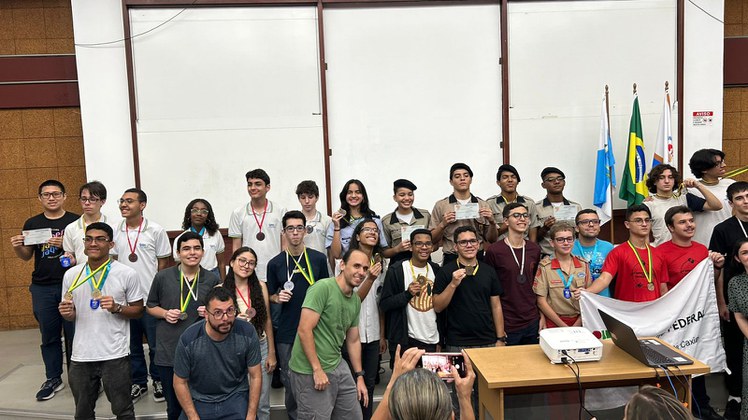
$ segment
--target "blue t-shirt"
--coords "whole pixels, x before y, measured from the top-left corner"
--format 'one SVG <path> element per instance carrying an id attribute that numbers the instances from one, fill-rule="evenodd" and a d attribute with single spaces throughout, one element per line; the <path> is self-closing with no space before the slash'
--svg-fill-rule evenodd
<path id="1" fill-rule="evenodd" d="M 275 339 L 277 343 L 293 344 L 298 328 L 303 303 L 310 284 L 298 270 L 295 263 L 291 260 L 292 256 L 288 256 L 285 251 L 281 253 L 269 261 L 267 268 L 267 282 L 268 294 L 273 295 L 279 293 L 283 288 L 284 283 L 288 280 L 288 274 L 294 271 L 291 280 L 294 284 L 291 298 L 288 302 L 280 304 L 273 304 L 273 306 L 280 306 L 280 315 L 277 320 Z M 306 247 L 309 263 L 312 268 L 314 282 L 329 277 L 327 259 L 323 253 Z M 306 260 L 302 255 L 298 263 L 304 271 L 308 270 Z"/>
<path id="2" fill-rule="evenodd" d="M 613 245 L 609 242 L 598 239 L 595 245 L 588 247 L 583 247 L 577 239 L 572 250 L 572 255 L 582 258 L 590 263 L 590 270 L 593 282 L 602 274 L 602 269 L 605 259 L 609 252 L 613 249 Z M 609 289 L 607 287 L 598 294 L 607 297 L 611 297 Z"/>
<path id="3" fill-rule="evenodd" d="M 174 362 L 174 374 L 188 381 L 192 400 L 210 403 L 221 402 L 238 393 L 249 392 L 248 374 L 248 367 L 255 366 L 261 363 L 261 351 L 257 334 L 250 322 L 235 321 L 227 337 L 222 341 L 215 341 L 208 336 L 205 330 L 206 326 L 204 320 L 191 325 L 181 336 L 177 344 Z"/>

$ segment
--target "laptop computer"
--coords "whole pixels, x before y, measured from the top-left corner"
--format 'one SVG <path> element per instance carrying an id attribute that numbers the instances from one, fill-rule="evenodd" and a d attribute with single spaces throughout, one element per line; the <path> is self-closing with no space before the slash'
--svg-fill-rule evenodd
<path id="1" fill-rule="evenodd" d="M 649 339 L 638 339 L 631 327 L 614 318 L 603 311 L 598 309 L 598 311 L 606 327 L 610 333 L 614 344 L 644 364 L 651 367 L 656 367 L 686 365 L 692 364 L 694 362 L 655 340 Z"/>

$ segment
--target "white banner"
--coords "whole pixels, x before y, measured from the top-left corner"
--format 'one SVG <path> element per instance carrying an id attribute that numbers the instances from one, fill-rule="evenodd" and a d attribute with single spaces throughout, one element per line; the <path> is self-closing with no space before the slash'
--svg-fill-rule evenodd
<path id="1" fill-rule="evenodd" d="M 609 338 L 610 335 L 598 313 L 599 308 L 631 327 L 638 336 L 656 336 L 687 354 L 709 366 L 712 373 L 726 370 L 725 354 L 721 341 L 719 320 L 714 283 L 714 274 L 712 262 L 708 257 L 691 271 L 677 286 L 657 300 L 646 302 L 630 302 L 612 299 L 589 293 L 583 292 L 581 300 L 581 311 L 583 326 L 590 330 L 597 338 Z"/>

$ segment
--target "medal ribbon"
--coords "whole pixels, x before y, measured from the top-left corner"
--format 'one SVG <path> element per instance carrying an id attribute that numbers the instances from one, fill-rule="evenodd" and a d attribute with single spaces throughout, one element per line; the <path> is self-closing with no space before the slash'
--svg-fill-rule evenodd
<path id="1" fill-rule="evenodd" d="M 412 260 L 408 260 L 412 276 L 412 281 L 416 281 L 417 277 L 415 272 L 414 267 L 412 263 Z M 426 276 L 428 279 L 429 269 L 429 265 L 427 262 L 426 267 Z"/>
<path id="2" fill-rule="evenodd" d="M 314 284 L 315 280 L 311 267 L 307 251 L 305 247 L 302 255 L 299 255 L 298 261 L 291 255 L 286 251 L 287 256 L 290 256 L 298 270 L 306 280 L 310 286 Z M 299 263 L 303 254 L 307 268 L 307 272 L 302 268 Z M 293 276 L 293 269 L 287 280 L 290 281 Z"/>
<path id="3" fill-rule="evenodd" d="M 517 265 L 520 270 L 520 275 L 524 275 L 525 262 L 526 248 L 524 239 L 523 238 L 522 251 L 522 261 L 521 265 L 514 251 L 514 247 L 509 243 L 508 238 L 505 238 L 505 243 L 509 246 L 511 255 L 512 255 Z"/>
<path id="4" fill-rule="evenodd" d="M 736 221 L 737 221 L 745 237 L 748 238 L 748 233 L 746 231 L 745 227 L 744 227 L 742 222 L 736 217 Z"/>
<path id="5" fill-rule="evenodd" d="M 199 232 L 194 228 L 194 227 L 190 226 L 190 230 L 194 233 L 196 233 L 201 236 L 204 236 L 206 229 L 204 225 Z"/>
<path id="6" fill-rule="evenodd" d="M 67 292 L 71 292 L 83 284 L 84 284 L 96 274 L 107 266 L 110 261 L 109 261 L 98 268 L 92 273 L 88 274 L 90 270 L 88 264 L 85 265 L 76 277 L 74 281 L 67 291 Z M 85 270 L 88 275 L 82 280 L 78 281 Z M 100 279 L 99 283 L 102 281 Z"/>
<path id="7" fill-rule="evenodd" d="M 190 301 L 190 297 L 196 301 L 197 301 L 197 286 L 199 275 L 199 268 L 193 280 L 191 286 L 189 280 L 185 281 L 185 277 L 182 271 L 180 269 L 180 311 L 184 313 Z M 187 284 L 188 290 L 187 296 L 185 296 L 183 292 L 183 288 L 184 284 Z"/>
<path id="8" fill-rule="evenodd" d="M 571 283 L 573 279 L 573 275 L 570 271 L 568 278 L 564 277 L 563 272 L 560 268 L 556 270 L 558 275 L 562 279 L 564 286 L 565 289 L 570 289 Z"/>
<path id="9" fill-rule="evenodd" d="M 129 228 L 126 223 L 126 221 L 125 220 L 126 233 L 128 244 L 131 254 L 135 254 L 136 249 L 139 238 L 141 231 L 144 219 L 142 216 L 141 219 L 138 229 L 134 245 L 131 243 L 129 235 Z"/>
<path id="10" fill-rule="evenodd" d="M 268 205 L 269 203 L 267 199 L 266 201 L 265 208 L 261 219 L 258 219 L 253 207 L 252 206 L 251 201 L 248 205 L 252 211 L 253 216 L 258 226 L 260 232 L 262 232 L 262 229 L 267 212 Z"/>
<path id="11" fill-rule="evenodd" d="M 108 276 L 111 266 L 111 260 L 110 258 L 93 273 L 91 275 L 91 284 L 94 289 L 101 291 Z M 100 271 L 104 266 L 105 268 L 99 279 L 97 283 L 94 276 L 96 271 Z M 86 272 L 90 271 L 90 267 L 87 263 L 86 268 Z"/>
<path id="12" fill-rule="evenodd" d="M 636 249 L 630 241 L 627 241 L 627 243 L 633 251 L 636 258 L 638 262 L 641 267 L 646 279 L 649 284 L 652 284 L 653 280 L 652 265 L 652 258 L 651 249 L 648 244 L 645 244 L 647 250 L 648 260 L 648 275 L 644 264 Z"/>
<path id="13" fill-rule="evenodd" d="M 248 291 L 248 295 L 250 298 L 250 300 L 245 299 L 240 290 L 239 287 L 236 287 L 236 291 L 237 293 L 244 302 L 248 309 L 252 308 L 251 301 L 250 291 L 251 293 L 250 287 L 248 282 L 247 287 Z"/>
<path id="14" fill-rule="evenodd" d="M 473 271 L 472 275 L 475 276 L 479 268 L 479 264 L 476 264 L 476 266 L 474 270 Z M 461 269 L 459 260 L 456 260 L 457 265 L 458 269 Z"/>

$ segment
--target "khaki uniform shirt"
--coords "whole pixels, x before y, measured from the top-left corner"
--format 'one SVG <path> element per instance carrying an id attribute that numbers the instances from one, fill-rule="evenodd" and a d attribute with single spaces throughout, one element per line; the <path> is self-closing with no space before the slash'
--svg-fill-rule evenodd
<path id="1" fill-rule="evenodd" d="M 537 295 L 546 297 L 548 303 L 557 315 L 565 317 L 572 317 L 580 315 L 579 301 L 573 298 L 568 299 L 564 297 L 564 281 L 557 271 L 560 270 L 567 281 L 572 277 L 570 288 L 572 292 L 577 289 L 585 286 L 588 281 L 591 282 L 591 277 L 588 263 L 582 259 L 573 256 L 573 267 L 570 273 L 564 271 L 559 264 L 557 259 L 552 259 L 548 257 L 542 259 L 539 265 L 533 285 L 533 291 Z"/>
<path id="2" fill-rule="evenodd" d="M 516 200 L 508 203 L 501 194 L 488 197 L 486 201 L 493 212 L 494 219 L 499 226 L 503 226 L 503 209 L 509 204 L 514 202 L 522 204 L 527 207 L 529 215 L 527 231 L 525 233 L 525 237 L 527 238 L 531 229 L 538 227 L 541 225 L 540 221 L 537 216 L 537 210 L 535 202 L 530 197 L 518 195 Z M 508 231 L 501 234 L 497 240 L 501 240 L 508 236 Z"/>
<path id="3" fill-rule="evenodd" d="M 547 218 L 555 214 L 556 209 L 547 198 L 536 202 L 537 213 L 539 222 L 539 226 L 542 226 Z M 554 251 L 550 243 L 550 237 L 548 232 L 538 243 L 541 247 L 541 251 L 542 255 L 552 255 Z M 563 205 L 571 205 L 576 207 L 576 211 L 577 213 L 582 210 L 582 206 L 578 203 L 564 198 Z M 574 225 L 574 218 L 566 221 Z"/>
<path id="4" fill-rule="evenodd" d="M 477 230 L 478 238 L 482 242 L 479 249 L 483 251 L 485 244 L 485 237 L 490 227 L 490 221 L 484 217 L 479 217 L 478 219 L 466 220 L 458 220 L 447 225 L 443 231 L 442 248 L 443 253 L 452 254 L 456 254 L 454 239 L 454 233 L 457 228 L 461 226 L 472 226 Z M 431 214 L 429 229 L 433 230 L 440 224 L 443 219 L 445 214 L 455 210 L 455 205 L 459 203 L 453 194 L 436 202 Z M 479 204 L 479 207 L 489 207 L 487 202 L 478 198 L 471 194 L 470 202 Z"/>

